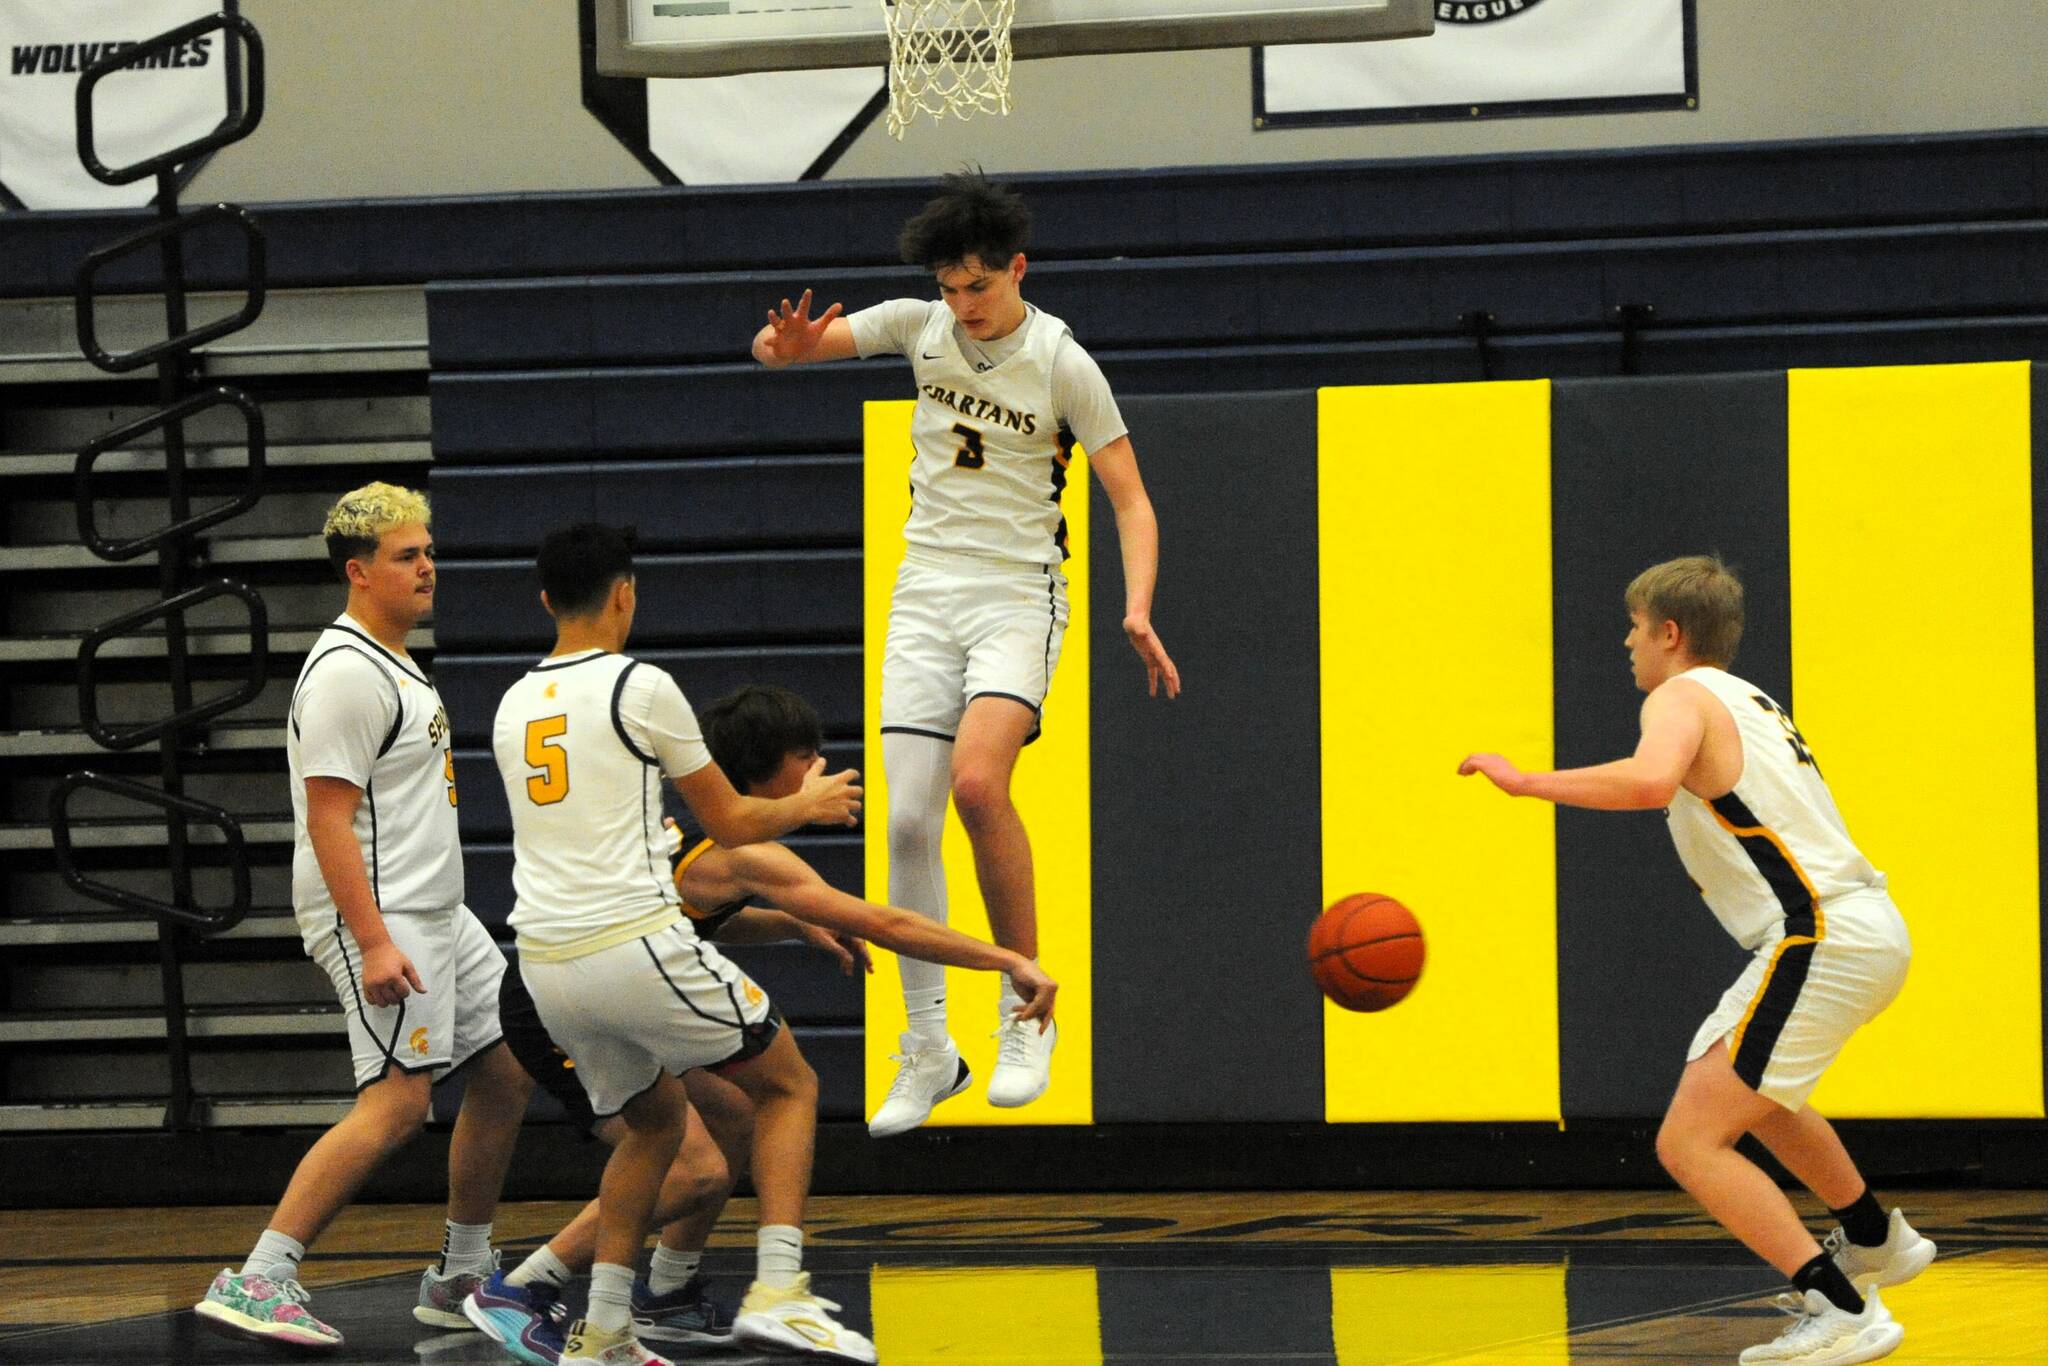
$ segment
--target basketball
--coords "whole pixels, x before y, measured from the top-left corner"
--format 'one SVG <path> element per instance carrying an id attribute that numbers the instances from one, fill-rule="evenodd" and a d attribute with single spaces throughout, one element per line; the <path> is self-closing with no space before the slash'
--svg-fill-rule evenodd
<path id="1" fill-rule="evenodd" d="M 1338 900 L 1317 919 L 1308 935 L 1307 954 L 1311 973 L 1325 997 L 1346 1010 L 1375 1013 L 1401 1001 L 1412 991 L 1424 967 L 1425 950 L 1421 929 L 1414 915 L 1399 901 L 1381 894 L 1359 893 Z"/>

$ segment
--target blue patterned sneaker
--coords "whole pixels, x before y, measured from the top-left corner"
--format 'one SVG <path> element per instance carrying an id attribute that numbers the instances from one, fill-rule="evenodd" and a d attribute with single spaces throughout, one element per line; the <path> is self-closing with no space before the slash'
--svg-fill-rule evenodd
<path id="1" fill-rule="evenodd" d="M 527 1366 L 557 1366 L 564 1348 L 566 1313 L 555 1288 L 541 1285 L 516 1286 L 507 1283 L 503 1272 L 495 1271 L 462 1302 L 462 1312 L 472 1324 Z"/>
<path id="2" fill-rule="evenodd" d="M 342 1344 L 343 1334 L 311 1315 L 303 1306 L 310 1297 L 295 1279 L 275 1280 L 259 1275 L 238 1273 L 223 1268 L 194 1310 L 211 1326 L 234 1335 L 303 1347 L 334 1348 Z"/>
<path id="3" fill-rule="evenodd" d="M 635 1281 L 632 1299 L 632 1322 L 637 1338 L 665 1344 L 717 1347 L 732 1343 L 732 1316 L 709 1296 L 701 1276 L 693 1275 L 684 1285 L 675 1290 L 657 1296 L 645 1280 Z"/>
<path id="4" fill-rule="evenodd" d="M 481 1272 L 471 1271 L 442 1275 L 431 1265 L 424 1271 L 420 1285 L 418 1301 L 412 1313 L 418 1322 L 436 1327 L 460 1330 L 472 1329 L 473 1325 L 463 1312 L 463 1301 L 499 1269 L 500 1254 L 494 1249 L 489 1269 Z"/>

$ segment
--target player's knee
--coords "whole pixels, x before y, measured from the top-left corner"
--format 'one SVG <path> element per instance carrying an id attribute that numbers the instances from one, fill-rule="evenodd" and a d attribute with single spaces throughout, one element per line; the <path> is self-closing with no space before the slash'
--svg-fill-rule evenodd
<path id="1" fill-rule="evenodd" d="M 1683 1185 L 1698 1153 L 1698 1137 L 1667 1114 L 1656 1138 L 1656 1155 L 1667 1173 Z"/>
<path id="2" fill-rule="evenodd" d="M 888 815 L 887 830 L 890 857 L 895 862 L 920 861 L 937 857 L 942 837 L 944 808 L 943 803 L 939 805 L 936 820 L 929 813 L 917 809 L 913 803 L 891 801 Z"/>
<path id="3" fill-rule="evenodd" d="M 409 1144 L 423 1129 L 430 1114 L 430 1094 L 423 1088 L 401 1090 L 386 1090 L 377 1095 L 368 1091 L 358 1100 L 357 1113 L 383 1151 L 390 1152 Z"/>
<path id="4" fill-rule="evenodd" d="M 965 772 L 955 776 L 953 791 L 954 802 L 963 823 L 972 829 L 997 817 L 1009 808 L 1010 800 L 1007 783 L 1000 778 L 976 772 Z"/>

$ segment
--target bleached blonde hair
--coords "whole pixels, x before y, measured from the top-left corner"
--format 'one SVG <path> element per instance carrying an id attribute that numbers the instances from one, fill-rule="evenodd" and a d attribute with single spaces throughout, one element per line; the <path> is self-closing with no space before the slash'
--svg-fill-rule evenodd
<path id="1" fill-rule="evenodd" d="M 372 482 L 342 495 L 328 511 L 323 527 L 329 559 L 338 575 L 346 582 L 348 561 L 373 556 L 383 533 L 407 525 L 430 525 L 430 508 L 427 496 L 422 492 L 382 482 Z"/>

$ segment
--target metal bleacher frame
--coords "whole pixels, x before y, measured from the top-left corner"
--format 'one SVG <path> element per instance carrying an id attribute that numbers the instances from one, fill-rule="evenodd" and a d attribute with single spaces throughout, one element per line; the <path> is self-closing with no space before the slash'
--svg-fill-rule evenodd
<path id="1" fill-rule="evenodd" d="M 76 318 L 80 349 L 97 369 L 116 375 L 155 364 L 159 408 L 88 441 L 75 458 L 73 489 L 82 552 L 115 563 L 156 553 L 160 602 L 107 619 L 85 635 L 77 652 L 80 715 L 86 735 L 106 751 L 124 751 L 155 742 L 158 786 L 88 769 L 74 770 L 53 789 L 48 803 L 55 860 L 67 886 L 90 899 L 156 919 L 163 1002 L 162 1020 L 64 1018 L 46 1022 L 69 1038 L 164 1038 L 168 1073 L 163 1125 L 175 1129 L 198 1128 L 205 1120 L 204 1102 L 193 1093 L 189 1038 L 209 1030 L 206 1017 L 187 1018 L 183 959 L 187 934 L 232 931 L 251 910 L 251 887 L 244 824 L 225 808 L 185 794 L 185 757 L 202 724 L 254 700 L 264 687 L 269 646 L 266 604 L 249 585 L 225 576 L 194 581 L 194 541 L 199 532 L 245 512 L 262 497 L 265 485 L 263 416 L 257 403 L 236 386 L 196 384 L 192 355 L 201 345 L 247 327 L 262 311 L 265 295 L 263 234 L 248 211 L 225 203 L 183 213 L 178 206 L 178 166 L 252 134 L 263 112 L 263 51 L 260 35 L 240 14 L 217 12 L 99 58 L 83 72 L 76 93 L 77 148 L 89 174 L 110 186 L 156 177 L 156 223 L 88 253 L 76 276 Z M 213 31 L 226 31 L 231 54 L 238 43 L 246 55 L 246 80 L 228 79 L 226 116 L 210 133 L 149 158 L 111 169 L 96 154 L 93 93 L 102 79 Z M 159 811 L 165 820 L 171 899 L 165 900 L 94 878 L 75 853 L 139 832 L 74 820 L 70 799 L 88 789 Z M 112 541 L 96 526 L 93 472 L 99 457 L 155 431 L 162 433 L 168 521 L 144 536 Z M 159 619 L 173 711 L 153 722 L 116 728 L 100 719 L 98 657 L 106 646 Z M 111 353 L 99 341 L 96 310 L 102 270 L 125 256 L 152 246 L 159 252 L 165 323 L 164 339 L 126 352 Z M 182 238 L 193 230 L 218 221 L 238 226 L 248 247 L 243 307 L 197 328 L 189 324 Z M 195 513 L 187 478 L 185 422 L 214 405 L 234 408 L 245 421 L 246 466 L 238 496 Z M 239 600 L 247 610 L 244 678 L 234 689 L 195 701 L 186 613 L 221 596 Z M 194 823 L 215 829 L 232 890 L 226 905 L 200 906 L 193 886 Z M 0 1043 L 38 1037 L 44 1022 L 15 1016 L 0 1033 Z"/>

